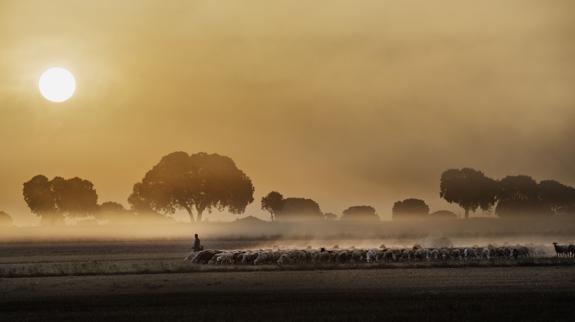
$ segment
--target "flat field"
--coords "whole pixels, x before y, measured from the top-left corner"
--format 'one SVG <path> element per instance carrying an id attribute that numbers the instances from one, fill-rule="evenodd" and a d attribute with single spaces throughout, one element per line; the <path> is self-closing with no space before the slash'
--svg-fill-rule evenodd
<path id="1" fill-rule="evenodd" d="M 157 321 L 164 320 L 200 321 L 204 320 L 227 321 L 235 320 L 256 321 L 282 320 L 287 321 L 319 321 L 323 320 L 372 321 L 398 320 L 427 321 L 575 321 L 575 266 L 559 266 L 555 267 L 491 267 L 319 270 L 239 272 L 205 272 L 162 274 L 73 276 L 21 278 L 0 278 L 0 321 L 105 320 Z"/>
<path id="2" fill-rule="evenodd" d="M 230 267 L 220 271 L 212 271 L 217 268 L 184 264 L 182 260 L 189 250 L 189 241 L 117 241 L 113 242 L 45 242 L 1 244 L 0 249 L 0 321 L 103 320 L 156 321 L 161 320 L 228 321 L 232 320 L 259 321 L 279 320 L 292 321 L 352 320 L 361 321 L 407 320 L 428 321 L 434 320 L 449 321 L 575 321 L 575 259 L 542 258 L 522 263 L 481 263 L 474 266 L 451 264 L 441 266 L 401 264 L 387 267 L 338 267 L 330 269 L 300 267 L 292 270 L 281 270 L 277 267 L 249 268 Z M 243 241 L 209 241 L 214 248 L 262 248 L 261 242 Z"/>

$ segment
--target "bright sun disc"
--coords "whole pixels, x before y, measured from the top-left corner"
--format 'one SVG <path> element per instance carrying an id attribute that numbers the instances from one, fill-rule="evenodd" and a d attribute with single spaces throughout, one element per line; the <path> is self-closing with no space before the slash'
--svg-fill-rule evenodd
<path id="1" fill-rule="evenodd" d="M 74 77 L 71 72 L 63 68 L 58 67 L 54 67 L 45 71 L 41 76 L 38 84 L 41 95 L 46 99 L 53 102 L 64 102 L 74 95 L 76 87 L 76 82 Z"/>

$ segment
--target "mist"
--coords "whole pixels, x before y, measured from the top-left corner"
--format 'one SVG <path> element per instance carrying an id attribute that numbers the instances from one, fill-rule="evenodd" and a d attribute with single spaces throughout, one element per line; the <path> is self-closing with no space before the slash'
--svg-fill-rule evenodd
<path id="1" fill-rule="evenodd" d="M 97 187 L 100 201 L 114 200 L 125 204 L 132 187 L 161 156 L 175 150 L 216 152 L 231 156 L 255 183 L 255 201 L 245 212 L 265 218 L 257 201 L 270 190 L 316 199 L 324 212 L 338 212 L 353 204 L 372 204 L 383 219 L 389 218 L 392 202 L 409 197 L 424 198 L 433 209 L 461 210 L 439 199 L 438 180 L 443 169 L 468 166 L 483 170 L 489 176 L 499 178 L 509 174 L 531 173 L 537 180 L 556 179 L 570 185 L 575 185 L 574 154 L 570 140 L 574 133 L 575 27 L 571 14 L 575 9 L 571 1 L 401 1 L 319 1 L 304 4 L 291 1 L 252 1 L 244 5 L 231 1 L 172 1 L 168 4 L 153 1 L 100 1 L 92 3 L 72 1 L 1 1 L 0 6 L 0 95 L 0 178 L 0 208 L 10 212 L 19 224 L 33 220 L 22 198 L 21 184 L 36 174 L 88 177 Z M 65 106 L 54 106 L 40 99 L 36 89 L 37 76 L 46 67 L 58 64 L 68 67 L 78 76 L 78 95 Z"/>

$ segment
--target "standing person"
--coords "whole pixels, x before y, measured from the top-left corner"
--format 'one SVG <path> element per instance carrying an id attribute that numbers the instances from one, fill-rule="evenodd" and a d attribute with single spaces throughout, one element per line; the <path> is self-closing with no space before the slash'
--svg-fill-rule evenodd
<path id="1" fill-rule="evenodd" d="M 198 234 L 195 234 L 195 238 L 193 247 L 193 251 L 199 251 L 203 250 L 203 246 L 201 246 L 201 242 L 198 236 Z"/>

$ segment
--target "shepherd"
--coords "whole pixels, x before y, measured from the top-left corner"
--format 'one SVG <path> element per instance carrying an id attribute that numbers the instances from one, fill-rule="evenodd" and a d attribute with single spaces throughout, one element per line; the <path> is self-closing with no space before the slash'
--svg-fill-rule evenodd
<path id="1" fill-rule="evenodd" d="M 196 252 L 200 251 L 204 249 L 202 245 L 201 247 L 201 242 L 198 236 L 198 234 L 195 234 L 195 238 L 193 247 L 193 251 Z"/>

